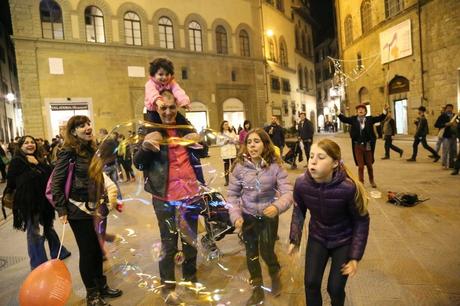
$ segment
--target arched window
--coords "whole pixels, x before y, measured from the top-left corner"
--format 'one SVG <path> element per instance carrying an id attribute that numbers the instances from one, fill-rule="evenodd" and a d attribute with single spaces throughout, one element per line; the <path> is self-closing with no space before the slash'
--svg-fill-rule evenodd
<path id="1" fill-rule="evenodd" d="M 227 33 L 224 27 L 222 26 L 217 26 L 216 31 L 215 29 L 216 39 L 216 50 L 218 54 L 228 54 L 228 48 Z"/>
<path id="2" fill-rule="evenodd" d="M 310 70 L 310 80 L 311 88 L 314 88 L 315 86 L 314 74 L 313 70 Z"/>
<path id="3" fill-rule="evenodd" d="M 299 89 L 300 89 L 304 88 L 303 71 L 301 66 L 299 66 L 298 69 L 298 75 Z"/>
<path id="4" fill-rule="evenodd" d="M 345 43 L 347 46 L 351 44 L 353 41 L 353 34 L 352 19 L 351 15 L 348 15 L 345 19 L 344 25 L 345 37 Z"/>
<path id="5" fill-rule="evenodd" d="M 366 0 L 361 3 L 361 9 L 360 7 L 361 15 L 361 19 L 362 33 L 366 33 L 368 31 L 372 28 L 372 19 L 371 2 L 368 0 Z"/>
<path id="6" fill-rule="evenodd" d="M 124 16 L 125 37 L 126 43 L 126 44 L 131 45 L 138 45 L 138 46 L 142 45 L 141 32 L 141 25 L 139 16 L 136 13 L 132 12 L 127 12 Z"/>
<path id="7" fill-rule="evenodd" d="M 272 61 L 276 61 L 275 54 L 275 45 L 273 39 L 269 38 L 268 43 L 269 57 L 268 59 Z"/>
<path id="8" fill-rule="evenodd" d="M 295 46 L 296 50 L 299 50 L 300 49 L 299 42 L 299 31 L 297 25 L 295 28 Z"/>
<path id="9" fill-rule="evenodd" d="M 404 1 L 402 0 L 385 0 L 385 14 L 386 18 L 392 17 L 398 13 L 403 10 L 404 6 Z"/>
<path id="10" fill-rule="evenodd" d="M 283 66 L 288 66 L 288 62 L 287 51 L 286 45 L 284 40 L 281 40 L 280 43 L 280 64 Z"/>
<path id="11" fill-rule="evenodd" d="M 203 48 L 202 47 L 202 31 L 201 27 L 199 23 L 195 21 L 191 21 L 193 22 L 190 22 L 188 27 L 189 33 L 189 42 L 190 50 L 197 52 L 202 52 Z"/>
<path id="12" fill-rule="evenodd" d="M 304 70 L 305 87 L 306 90 L 309 90 L 309 73 L 307 67 L 305 67 Z"/>
<path id="13" fill-rule="evenodd" d="M 241 56 L 249 57 L 250 55 L 250 49 L 249 36 L 246 30 L 241 30 L 239 34 L 240 48 L 240 52 Z"/>
<path id="14" fill-rule="evenodd" d="M 171 20 L 167 17 L 164 16 L 159 19 L 159 24 L 158 22 L 159 27 L 160 47 L 170 49 L 174 49 L 174 41 L 173 24 Z"/>
<path id="15" fill-rule="evenodd" d="M 85 17 L 86 37 L 88 42 L 105 43 L 104 19 L 102 11 L 98 8 L 94 6 L 88 6 L 85 10 Z"/>
<path id="16" fill-rule="evenodd" d="M 312 54 L 312 41 L 310 37 L 308 37 L 307 42 L 308 56 L 310 56 L 311 58 Z"/>
<path id="17" fill-rule="evenodd" d="M 62 12 L 60 7 L 55 1 L 51 0 L 42 0 L 40 3 L 40 15 L 42 30 L 42 37 L 50 39 L 64 39 Z"/>
<path id="18" fill-rule="evenodd" d="M 302 50 L 303 54 L 305 54 L 306 56 L 307 52 L 307 41 L 305 33 L 302 33 L 301 36 L 302 46 Z"/>

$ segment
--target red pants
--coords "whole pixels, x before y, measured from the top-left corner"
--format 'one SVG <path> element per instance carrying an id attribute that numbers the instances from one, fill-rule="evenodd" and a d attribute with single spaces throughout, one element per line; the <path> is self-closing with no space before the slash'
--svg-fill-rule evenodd
<path id="1" fill-rule="evenodd" d="M 373 154 L 372 150 L 367 150 L 365 145 L 354 144 L 354 153 L 358 164 L 358 168 L 359 180 L 364 183 L 364 168 L 365 164 L 367 167 L 370 183 L 374 182 L 373 169 L 372 162 L 373 164 Z"/>

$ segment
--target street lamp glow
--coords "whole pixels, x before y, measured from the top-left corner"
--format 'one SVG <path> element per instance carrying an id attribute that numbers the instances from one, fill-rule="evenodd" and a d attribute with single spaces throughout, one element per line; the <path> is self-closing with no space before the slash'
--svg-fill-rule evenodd
<path id="1" fill-rule="evenodd" d="M 269 37 L 272 37 L 274 34 L 273 30 L 269 29 L 266 31 L 266 35 Z"/>
<path id="2" fill-rule="evenodd" d="M 14 94 L 12 93 L 7 93 L 9 94 L 5 95 L 5 99 L 6 98 L 8 102 L 13 102 L 16 98 Z"/>

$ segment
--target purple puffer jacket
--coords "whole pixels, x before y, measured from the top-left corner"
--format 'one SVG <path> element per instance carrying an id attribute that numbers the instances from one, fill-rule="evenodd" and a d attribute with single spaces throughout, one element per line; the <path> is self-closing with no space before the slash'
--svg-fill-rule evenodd
<path id="1" fill-rule="evenodd" d="M 334 174 L 332 181 L 328 183 L 319 183 L 315 182 L 308 171 L 302 176 L 297 179 L 294 188 L 294 201 L 295 201 L 291 223 L 290 236 L 291 243 L 299 246 L 302 235 L 302 230 L 307 210 L 310 210 L 311 217 L 309 225 L 309 235 L 329 249 L 335 248 L 343 245 L 350 244 L 349 259 L 361 260 L 366 246 L 369 229 L 369 215 L 361 216 L 356 207 L 354 199 L 356 188 L 355 184 L 348 178 L 342 169 Z"/>
<path id="2" fill-rule="evenodd" d="M 242 213 L 258 216 L 263 216 L 263 210 L 267 207 L 273 204 L 278 208 L 278 213 L 280 214 L 287 210 L 293 203 L 292 185 L 289 181 L 287 172 L 277 163 L 272 163 L 270 166 L 257 169 L 252 163 L 246 161 L 242 164 L 238 163 L 231 174 L 227 194 L 227 201 L 229 204 L 229 211 L 231 220 L 233 224 L 238 218 L 242 217 Z"/>

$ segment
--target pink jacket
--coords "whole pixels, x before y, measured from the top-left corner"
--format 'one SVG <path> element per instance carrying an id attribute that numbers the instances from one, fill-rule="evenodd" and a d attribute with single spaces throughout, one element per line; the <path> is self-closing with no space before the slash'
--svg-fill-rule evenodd
<path id="1" fill-rule="evenodd" d="M 180 107 L 183 107 L 190 110 L 190 99 L 185 92 L 173 78 L 169 83 L 165 84 L 158 83 L 154 78 L 150 77 L 145 86 L 145 96 L 144 103 L 147 110 L 152 111 L 157 111 L 157 106 L 156 102 L 160 97 L 160 92 L 164 90 L 170 90 L 173 94 L 177 101 L 177 105 Z"/>

